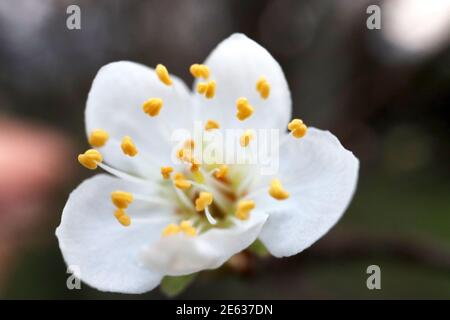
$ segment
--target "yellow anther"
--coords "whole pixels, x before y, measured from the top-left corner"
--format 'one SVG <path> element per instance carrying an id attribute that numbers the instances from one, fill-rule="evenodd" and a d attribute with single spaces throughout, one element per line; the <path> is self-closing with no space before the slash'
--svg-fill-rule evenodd
<path id="1" fill-rule="evenodd" d="M 300 138 L 304 136 L 307 132 L 307 127 L 303 122 L 302 120 L 298 119 L 294 119 L 288 124 L 288 128 L 292 133 L 292 135 L 296 138 Z"/>
<path id="2" fill-rule="evenodd" d="M 238 99 L 236 103 L 237 109 L 238 110 L 236 116 L 238 119 L 242 121 L 246 119 L 252 115 L 254 110 L 252 106 L 251 106 L 246 98 L 242 97 Z"/>
<path id="3" fill-rule="evenodd" d="M 163 236 L 169 236 L 177 234 L 183 231 L 186 235 L 191 236 L 195 236 L 197 233 L 196 229 L 193 227 L 190 221 L 185 220 L 180 223 L 180 225 L 174 224 L 172 223 L 168 225 L 164 229 L 162 233 Z"/>
<path id="4" fill-rule="evenodd" d="M 122 139 L 121 146 L 123 153 L 131 157 L 134 157 L 138 152 L 137 148 L 136 147 L 131 138 L 132 137 L 126 136 Z"/>
<path id="5" fill-rule="evenodd" d="M 215 96 L 216 86 L 216 82 L 213 80 L 212 80 L 208 82 L 202 82 L 198 83 L 197 88 L 197 92 L 201 94 L 205 95 L 206 98 L 209 99 L 213 98 Z"/>
<path id="6" fill-rule="evenodd" d="M 115 211 L 114 215 L 121 225 L 125 226 L 126 227 L 130 225 L 131 223 L 131 218 L 126 214 L 124 210 L 120 209 L 119 209 Z"/>
<path id="7" fill-rule="evenodd" d="M 122 191 L 115 191 L 111 193 L 111 199 L 113 203 L 116 207 L 120 209 L 124 209 L 128 207 L 129 204 L 133 202 L 134 199 L 132 194 L 128 192 Z"/>
<path id="8" fill-rule="evenodd" d="M 102 162 L 103 158 L 100 152 L 94 149 L 88 149 L 84 154 L 80 154 L 78 155 L 78 159 L 79 163 L 83 165 L 85 167 L 92 170 L 96 169 L 98 164 Z"/>
<path id="9" fill-rule="evenodd" d="M 158 116 L 163 105 L 163 100 L 160 98 L 151 98 L 149 99 L 143 103 L 142 107 L 145 113 L 152 117 Z"/>
<path id="10" fill-rule="evenodd" d="M 185 177 L 182 173 L 175 173 L 173 177 L 173 179 L 174 183 L 177 188 L 185 190 L 191 187 L 191 182 L 187 181 Z"/>
<path id="11" fill-rule="evenodd" d="M 274 198 L 278 200 L 284 200 L 288 198 L 289 198 L 290 195 L 283 187 L 280 180 L 278 179 L 273 179 L 271 182 L 269 189 L 269 194 Z"/>
<path id="12" fill-rule="evenodd" d="M 210 73 L 209 69 L 206 65 L 198 64 L 192 64 L 190 68 L 190 72 L 194 78 L 201 78 L 208 79 Z"/>
<path id="13" fill-rule="evenodd" d="M 182 230 L 181 229 L 178 225 L 174 224 L 168 224 L 164 230 L 163 229 L 162 235 L 165 236 L 170 236 L 178 233 Z"/>
<path id="14" fill-rule="evenodd" d="M 184 143 L 184 149 L 186 149 L 190 151 L 192 151 L 194 149 L 195 145 L 195 141 L 192 139 L 187 139 Z"/>
<path id="15" fill-rule="evenodd" d="M 270 86 L 269 82 L 263 77 L 260 77 L 256 84 L 256 89 L 260 94 L 261 98 L 266 99 L 269 97 L 270 91 Z"/>
<path id="16" fill-rule="evenodd" d="M 201 211 L 205 210 L 206 207 L 212 204 L 213 200 L 213 196 L 212 193 L 206 192 L 200 192 L 199 196 L 195 201 L 195 207 L 197 211 Z"/>
<path id="17" fill-rule="evenodd" d="M 169 73 L 167 69 L 164 65 L 160 64 L 158 64 L 155 70 L 157 75 L 160 80 L 160 81 L 169 86 L 172 85 L 172 81 L 170 77 Z"/>
<path id="18" fill-rule="evenodd" d="M 162 175 L 164 179 L 168 179 L 170 178 L 170 174 L 173 172 L 173 168 L 169 166 L 165 166 L 167 167 L 161 167 L 161 175 Z"/>
<path id="19" fill-rule="evenodd" d="M 238 219 L 245 220 L 249 218 L 250 212 L 252 210 L 255 208 L 255 204 L 254 201 L 250 200 L 241 200 L 238 204 L 235 214 Z"/>
<path id="20" fill-rule="evenodd" d="M 209 131 L 214 129 L 218 129 L 220 128 L 220 124 L 217 121 L 213 120 L 208 120 L 205 125 L 205 130 Z"/>
<path id="21" fill-rule="evenodd" d="M 228 172 L 228 166 L 226 165 L 221 165 L 214 174 L 216 178 L 221 179 L 225 178 Z"/>
<path id="22" fill-rule="evenodd" d="M 242 136 L 240 138 L 240 145 L 243 147 L 247 147 L 252 139 L 254 138 L 252 130 L 246 130 Z"/>
<path id="23" fill-rule="evenodd" d="M 198 162 L 194 160 L 194 162 L 192 162 L 190 170 L 194 173 L 199 171 L 200 167 L 200 163 L 198 163 Z"/>
<path id="24" fill-rule="evenodd" d="M 88 139 L 88 142 L 91 146 L 96 147 L 103 147 L 109 138 L 109 134 L 104 130 L 100 129 L 96 129 L 92 131 Z"/>
<path id="25" fill-rule="evenodd" d="M 195 228 L 193 227 L 191 222 L 186 220 L 181 222 L 179 228 L 180 226 L 181 231 L 183 231 L 186 235 L 191 236 L 196 236 L 197 233 Z"/>

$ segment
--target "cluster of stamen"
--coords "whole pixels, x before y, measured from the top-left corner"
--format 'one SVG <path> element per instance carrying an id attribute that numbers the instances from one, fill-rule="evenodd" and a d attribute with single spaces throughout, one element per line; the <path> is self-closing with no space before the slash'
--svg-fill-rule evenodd
<path id="1" fill-rule="evenodd" d="M 219 210 L 226 210 L 220 205 L 219 196 L 215 194 L 216 190 L 207 186 L 201 186 L 206 179 L 216 179 L 215 183 L 221 184 L 223 188 L 230 188 L 230 182 L 233 176 L 228 177 L 230 168 L 224 164 L 214 168 L 209 172 L 211 176 L 202 174 L 201 163 L 194 158 L 194 152 L 195 142 L 189 138 L 177 152 L 177 157 L 182 161 L 190 166 L 190 172 L 175 172 L 171 166 L 161 166 L 161 172 L 162 179 L 172 181 L 176 191 L 194 203 L 193 209 L 198 212 L 203 212 L 211 224 L 217 224 L 215 219 L 208 208 L 215 202 L 214 207 L 214 214 Z M 197 92 L 211 100 L 216 94 L 216 80 L 210 80 L 210 70 L 206 65 L 198 64 L 192 64 L 189 70 L 193 77 L 202 78 L 206 82 L 199 82 L 197 86 Z M 111 201 L 116 208 L 114 215 L 121 225 L 128 227 L 131 223 L 131 219 L 125 210 L 134 200 L 133 194 L 125 191 L 113 191 L 111 195 Z M 234 216 L 241 220 L 248 220 L 251 212 L 255 207 L 255 201 L 247 199 L 237 200 L 240 196 L 236 194 L 221 195 L 228 201 L 237 201 L 237 205 L 229 207 L 234 208 Z M 183 220 L 178 224 L 169 224 L 162 232 L 163 237 L 182 233 L 191 236 L 197 235 L 197 230 L 193 226 L 192 221 L 197 221 L 195 216 L 189 216 L 189 220 Z M 97 149 L 89 149 L 85 153 L 78 155 L 78 161 L 87 168 L 93 170 L 104 160 L 101 154 Z M 243 121 L 251 117 L 254 112 L 254 108 L 245 97 L 239 97 L 236 102 L 237 111 L 236 116 L 238 120 Z M 159 115 L 163 106 L 163 100 L 158 97 L 151 97 L 142 104 L 143 111 L 152 118 Z M 104 146 L 109 139 L 109 133 L 102 129 L 95 129 L 88 135 L 88 142 L 93 147 L 99 148 Z M 284 188 L 279 179 L 272 179 L 268 191 L 269 195 L 278 200 L 288 199 L 290 195 Z M 295 138 L 301 138 L 306 134 L 307 128 L 301 119 L 294 119 L 288 124 L 288 128 Z M 120 146 L 125 155 L 132 157 L 138 155 L 138 150 L 131 137 L 125 136 L 122 140 Z M 256 89 L 262 99 L 267 99 L 270 94 L 271 87 L 267 79 L 261 75 L 256 84 Z M 164 85 L 171 86 L 173 82 L 167 69 L 163 64 L 157 64 L 155 71 L 156 75 Z M 240 139 L 240 145 L 246 148 L 250 143 L 254 137 L 254 130 L 245 130 Z M 209 118 L 204 127 L 205 131 L 220 129 L 220 123 Z M 101 167 L 107 170 L 108 166 L 102 164 Z M 203 188 L 208 191 L 199 191 Z M 190 180 L 192 176 L 195 181 Z"/>

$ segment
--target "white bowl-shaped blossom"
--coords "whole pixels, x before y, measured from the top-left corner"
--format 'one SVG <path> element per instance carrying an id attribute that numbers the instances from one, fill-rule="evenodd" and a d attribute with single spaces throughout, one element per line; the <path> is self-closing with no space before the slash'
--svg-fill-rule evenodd
<path id="1" fill-rule="evenodd" d="M 79 156 L 78 161 L 89 169 L 101 168 L 110 174 L 98 174 L 80 184 L 71 194 L 64 208 L 60 225 L 55 232 L 66 264 L 77 267 L 79 277 L 87 284 L 100 290 L 127 293 L 143 293 L 158 286 L 163 277 L 184 275 L 217 268 L 259 239 L 274 257 L 292 256 L 307 248 L 325 234 L 340 218 L 349 204 L 357 184 L 359 162 L 330 132 L 308 127 L 299 119 L 291 120 L 291 95 L 281 67 L 265 49 L 243 34 L 234 34 L 219 44 L 203 64 L 193 64 L 189 70 L 196 79 L 192 93 L 181 80 L 170 74 L 165 66 L 159 65 L 154 69 L 128 61 L 115 62 L 102 67 L 94 79 L 88 98 L 85 114 L 86 132 L 92 148 Z M 206 133 L 212 136 L 227 129 L 242 130 L 242 134 L 236 145 L 242 148 L 250 148 L 255 142 L 257 130 L 278 130 L 280 137 L 277 152 L 279 164 L 276 170 L 262 174 L 258 162 L 250 164 L 230 163 L 204 163 L 195 159 L 194 151 L 202 147 L 202 142 L 194 139 L 174 145 L 173 132 L 193 132 L 195 123 L 201 123 Z"/>

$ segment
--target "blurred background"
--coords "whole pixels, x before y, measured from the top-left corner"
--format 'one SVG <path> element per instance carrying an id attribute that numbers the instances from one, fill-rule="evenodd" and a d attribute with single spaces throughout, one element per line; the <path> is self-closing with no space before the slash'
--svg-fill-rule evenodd
<path id="1" fill-rule="evenodd" d="M 99 1 L 29 0 L 0 0 L 0 298 L 18 298 L 164 298 L 158 289 L 145 295 L 129 296 L 99 292 L 82 283 L 82 290 L 68 290 L 66 286 L 67 273 L 54 233 L 69 192 L 91 173 L 77 164 L 76 155 L 87 147 L 84 131 L 84 107 L 89 88 L 98 69 L 108 62 L 125 59 L 153 66 L 160 62 L 191 84 L 188 68 L 192 63 L 201 62 L 216 44 L 234 32 L 243 32 L 264 46 L 280 63 L 289 82 L 294 104 L 294 115 L 303 119 L 312 126 L 331 130 L 361 161 L 359 187 L 349 210 L 334 229 L 311 248 L 295 257 L 280 259 L 242 255 L 216 272 L 203 272 L 179 298 L 271 298 L 275 299 L 412 298 L 450 298 L 450 154 L 449 149 L 450 59 L 450 2 L 446 0 L 335 0 L 271 0 L 235 1 L 179 0 L 166 1 L 104 0 Z M 368 290 L 366 268 L 373 263 L 381 267 L 381 290 Z M 68 30 L 66 9 L 71 3 L 81 7 L 81 30 Z M 368 30 L 366 8 L 373 4 L 381 6 L 381 30 Z"/>

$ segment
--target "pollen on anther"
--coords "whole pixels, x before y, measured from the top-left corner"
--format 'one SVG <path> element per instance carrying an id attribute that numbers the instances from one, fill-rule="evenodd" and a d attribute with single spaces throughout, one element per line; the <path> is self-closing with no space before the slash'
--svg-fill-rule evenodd
<path id="1" fill-rule="evenodd" d="M 284 200 L 288 198 L 289 198 L 290 195 L 289 192 L 284 189 L 279 179 L 273 179 L 271 182 L 269 189 L 269 194 L 274 198 L 278 200 Z"/>
<path id="2" fill-rule="evenodd" d="M 197 88 L 197 92 L 203 95 L 208 99 L 212 99 L 215 95 L 216 89 L 216 82 L 213 80 L 212 80 L 208 82 L 202 82 L 198 83 Z"/>
<path id="3" fill-rule="evenodd" d="M 228 172 L 228 166 L 226 165 L 221 165 L 214 174 L 214 176 L 218 179 L 224 179 Z"/>
<path id="4" fill-rule="evenodd" d="M 237 110 L 236 117 L 240 120 L 242 121 L 248 118 L 253 114 L 254 110 L 252 106 L 251 106 L 246 98 L 242 97 L 238 99 L 236 103 Z"/>
<path id="5" fill-rule="evenodd" d="M 89 169 L 92 170 L 96 169 L 98 164 L 102 162 L 103 158 L 100 152 L 94 149 L 90 149 L 85 152 L 86 153 L 80 154 L 78 156 L 78 160 L 80 164 Z"/>
<path id="6" fill-rule="evenodd" d="M 307 127 L 303 122 L 301 119 L 293 119 L 288 125 L 288 130 L 290 130 L 292 134 L 295 138 L 300 138 L 306 135 L 307 131 Z"/>
<path id="7" fill-rule="evenodd" d="M 123 209 L 117 209 L 114 214 L 114 215 L 118 221 L 122 226 L 128 227 L 131 223 L 131 218 L 127 215 Z"/>
<path id="8" fill-rule="evenodd" d="M 173 172 L 173 168 L 169 166 L 165 166 L 167 167 L 161 167 L 161 175 L 162 175 L 164 179 L 168 179 L 170 178 L 170 174 Z"/>
<path id="9" fill-rule="evenodd" d="M 270 91 L 270 85 L 269 83 L 265 77 L 260 77 L 256 84 L 256 90 L 259 92 L 262 99 L 266 99 L 269 97 Z"/>
<path id="10" fill-rule="evenodd" d="M 89 136 L 88 141 L 89 144 L 94 147 L 100 147 L 104 146 L 108 139 L 109 139 L 109 135 L 105 130 L 101 129 L 94 129 Z"/>
<path id="11" fill-rule="evenodd" d="M 208 131 L 215 129 L 219 129 L 220 128 L 220 124 L 216 121 L 211 119 L 207 121 L 205 125 L 205 130 Z"/>
<path id="12" fill-rule="evenodd" d="M 151 98 L 149 99 L 143 103 L 142 107 L 144 112 L 150 116 L 153 117 L 158 116 L 162 108 L 163 104 L 163 100 L 160 98 Z"/>
<path id="13" fill-rule="evenodd" d="M 192 184 L 187 180 L 183 174 L 178 172 L 173 175 L 173 181 L 176 187 L 180 189 L 185 190 L 190 188 Z"/>
<path id="14" fill-rule="evenodd" d="M 190 72 L 194 78 L 201 78 L 208 79 L 209 77 L 210 72 L 208 67 L 206 65 L 198 64 L 192 64 L 190 68 Z"/>
<path id="15" fill-rule="evenodd" d="M 160 81 L 169 86 L 172 85 L 172 81 L 170 77 L 169 73 L 167 69 L 164 65 L 160 64 L 158 64 L 155 70 L 157 75 L 160 80 Z"/>
<path id="16" fill-rule="evenodd" d="M 124 191 L 115 191 L 111 193 L 111 199 L 113 203 L 116 207 L 120 209 L 124 209 L 128 207 L 128 205 L 132 203 L 134 199 L 132 194 L 128 192 Z"/>
<path id="17" fill-rule="evenodd" d="M 240 145 L 243 147 L 247 147 L 252 139 L 254 138 L 252 130 L 246 130 L 242 136 L 240 138 Z"/>
<path id="18" fill-rule="evenodd" d="M 133 141 L 130 136 L 125 136 L 122 140 L 121 144 L 121 148 L 124 154 L 129 155 L 127 156 L 133 157 L 137 155 L 138 151 Z"/>
<path id="19" fill-rule="evenodd" d="M 243 220 L 247 220 L 249 217 L 251 209 L 252 211 L 255 207 L 255 204 L 253 200 L 242 200 L 238 203 L 237 208 L 235 214 L 238 219 Z"/>
<path id="20" fill-rule="evenodd" d="M 206 192 L 200 192 L 199 196 L 195 201 L 195 207 L 197 211 L 201 211 L 205 210 L 206 207 L 212 204 L 213 200 L 213 196 L 212 193 Z"/>

